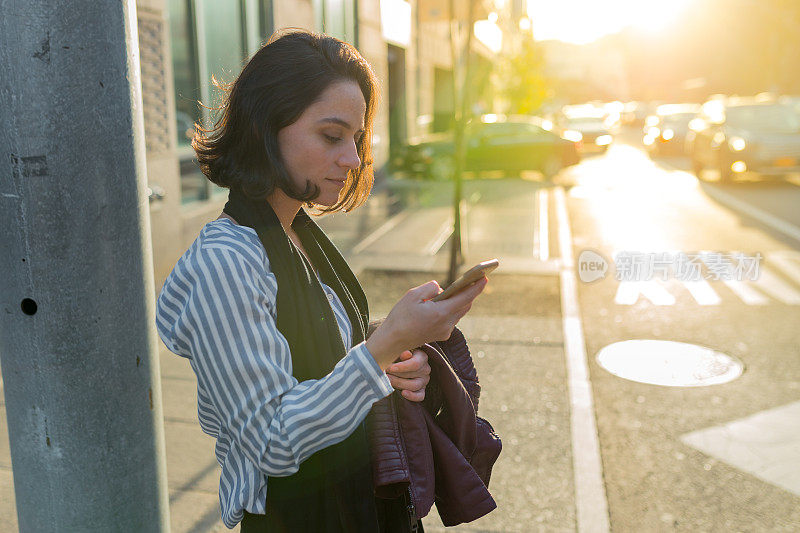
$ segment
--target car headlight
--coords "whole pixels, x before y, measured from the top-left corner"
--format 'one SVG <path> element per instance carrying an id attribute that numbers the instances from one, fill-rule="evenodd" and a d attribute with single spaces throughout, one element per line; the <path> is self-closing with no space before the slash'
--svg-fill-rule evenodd
<path id="1" fill-rule="evenodd" d="M 595 144 L 599 146 L 605 146 L 611 144 L 612 140 L 613 140 L 611 135 L 601 135 L 596 138 Z"/>
<path id="2" fill-rule="evenodd" d="M 728 143 L 730 148 L 735 151 L 742 151 L 746 148 L 747 144 L 743 138 L 739 137 L 732 137 Z"/>
<path id="3" fill-rule="evenodd" d="M 669 140 L 673 138 L 674 136 L 674 131 L 670 129 L 665 129 L 662 133 L 662 138 L 665 140 Z"/>
<path id="4" fill-rule="evenodd" d="M 584 138 L 581 132 L 573 130 L 567 130 L 563 132 L 563 138 L 570 141 L 575 142 L 579 142 Z"/>

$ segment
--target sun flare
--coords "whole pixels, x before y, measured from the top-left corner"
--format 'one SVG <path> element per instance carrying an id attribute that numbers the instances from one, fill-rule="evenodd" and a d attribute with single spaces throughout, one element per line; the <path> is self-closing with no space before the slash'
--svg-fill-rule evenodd
<path id="1" fill-rule="evenodd" d="M 688 9 L 695 0 L 607 0 L 603 1 L 591 0 L 562 0 L 558 2 L 550 0 L 528 0 L 528 12 L 532 22 L 534 37 L 539 40 L 555 39 L 578 44 L 591 42 L 605 35 L 616 33 L 626 27 L 634 27 L 644 31 L 659 32 L 688 13 Z"/>

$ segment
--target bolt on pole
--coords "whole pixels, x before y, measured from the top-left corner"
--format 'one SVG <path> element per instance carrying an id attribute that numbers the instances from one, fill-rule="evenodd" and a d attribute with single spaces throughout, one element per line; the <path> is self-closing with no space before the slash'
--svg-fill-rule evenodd
<path id="1" fill-rule="evenodd" d="M 0 354 L 19 529 L 23 532 L 72 531 L 90 532 L 170 530 L 157 337 L 154 326 L 155 307 L 135 0 L 0 0 L 0 226 Z"/>

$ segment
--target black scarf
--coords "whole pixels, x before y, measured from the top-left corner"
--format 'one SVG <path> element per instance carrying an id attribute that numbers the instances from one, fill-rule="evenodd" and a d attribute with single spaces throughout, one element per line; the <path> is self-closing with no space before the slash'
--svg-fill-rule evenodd
<path id="1" fill-rule="evenodd" d="M 286 339 L 291 351 L 293 374 L 299 381 L 321 378 L 330 373 L 346 351 L 334 314 L 312 266 L 287 235 L 268 202 L 252 200 L 238 188 L 231 188 L 224 211 L 240 224 L 255 229 L 265 249 L 271 270 L 277 278 L 277 328 Z M 378 531 L 378 526 L 372 482 L 368 444 L 364 423 L 342 442 L 318 451 L 300 464 L 299 472 L 287 477 L 269 477 L 267 482 L 266 531 L 317 531 L 321 532 Z M 364 340 L 368 319 L 367 301 L 361 286 L 339 251 L 304 210 L 300 209 L 292 223 L 292 227 L 319 273 L 321 280 L 335 291 L 345 308 L 353 330 L 353 346 Z"/>

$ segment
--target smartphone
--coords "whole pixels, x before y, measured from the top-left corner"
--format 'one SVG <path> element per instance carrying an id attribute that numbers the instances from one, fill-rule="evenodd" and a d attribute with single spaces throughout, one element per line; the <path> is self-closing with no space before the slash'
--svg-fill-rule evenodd
<path id="1" fill-rule="evenodd" d="M 430 300 L 432 301 L 440 301 L 451 297 L 458 293 L 494 270 L 499 266 L 499 262 L 497 258 L 481 262 L 470 269 L 463 274 L 442 292 Z"/>

